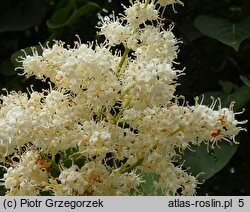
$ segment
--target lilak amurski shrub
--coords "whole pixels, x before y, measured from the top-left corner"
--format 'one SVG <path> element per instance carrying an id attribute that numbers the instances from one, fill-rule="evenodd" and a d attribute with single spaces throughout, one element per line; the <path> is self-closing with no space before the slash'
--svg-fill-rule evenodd
<path id="1" fill-rule="evenodd" d="M 172 32 L 173 25 L 164 30 L 163 19 L 160 15 L 166 6 L 181 2 L 177 0 L 140 1 L 135 0 L 128 7 L 124 7 L 124 14 L 111 18 L 104 17 L 98 33 L 106 38 L 102 44 L 93 43 L 83 44 L 78 40 L 72 48 L 57 40 L 52 47 L 44 47 L 40 56 L 34 48 L 33 55 L 26 55 L 21 59 L 23 74 L 27 77 L 34 75 L 40 80 L 51 80 L 50 89 L 37 92 L 31 88 L 28 93 L 11 92 L 1 98 L 0 121 L 0 155 L 6 171 L 1 183 L 7 190 L 6 195 L 39 195 L 43 194 L 62 195 L 145 195 L 143 187 L 148 183 L 146 176 L 154 176 L 152 194 L 171 195 L 195 195 L 198 182 L 194 176 L 177 163 L 180 157 L 179 153 L 192 145 L 199 145 L 204 142 L 212 146 L 220 141 L 236 143 L 235 136 L 244 129 L 238 126 L 245 123 L 236 120 L 232 105 L 228 108 L 222 108 L 219 100 L 214 100 L 210 106 L 206 106 L 197 98 L 193 106 L 186 103 L 184 97 L 175 95 L 178 77 L 183 74 L 183 70 L 176 70 L 173 66 L 177 57 L 179 41 Z M 123 50 L 114 50 L 118 44 L 124 46 Z"/>

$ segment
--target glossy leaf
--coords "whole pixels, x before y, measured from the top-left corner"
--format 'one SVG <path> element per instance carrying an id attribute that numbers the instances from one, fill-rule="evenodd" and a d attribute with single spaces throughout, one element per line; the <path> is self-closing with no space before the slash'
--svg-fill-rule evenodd
<path id="1" fill-rule="evenodd" d="M 140 189 L 142 192 L 144 196 L 151 196 L 155 195 L 159 196 L 163 194 L 162 193 L 159 189 L 159 191 L 155 191 L 154 185 L 154 181 L 158 181 L 159 180 L 159 176 L 155 174 L 151 173 L 146 173 L 142 171 L 138 170 L 137 171 L 140 176 L 141 176 L 144 181 L 141 185 L 140 183 Z"/>
<path id="2" fill-rule="evenodd" d="M 71 17 L 74 10 L 74 5 L 72 4 L 70 4 L 66 6 L 66 7 L 58 9 L 47 22 L 47 25 L 48 27 L 53 29 L 62 27 L 68 24 L 67 23 L 67 22 L 70 18 Z"/>
<path id="3" fill-rule="evenodd" d="M 242 75 L 240 75 L 240 79 L 249 87 L 250 87 L 250 80 L 246 77 Z"/>
<path id="4" fill-rule="evenodd" d="M 7 11 L 5 13 L 0 19 L 0 32 L 16 31 L 20 31 L 25 30 L 31 27 L 33 27 L 39 24 L 42 20 L 45 14 L 45 8 L 42 0 L 35 0 L 37 1 L 29 0 L 22 0 L 24 1 L 13 2 L 13 6 Z"/>
<path id="5" fill-rule="evenodd" d="M 70 25 L 80 17 L 84 15 L 88 14 L 100 8 L 99 7 L 96 3 L 91 2 L 87 2 L 87 3 L 77 9 L 74 4 L 70 4 L 67 6 L 56 11 L 56 13 L 52 16 L 50 20 L 47 21 L 47 24 L 49 28 L 54 29 Z"/>
<path id="6" fill-rule="evenodd" d="M 210 178 L 224 167 L 235 153 L 238 147 L 236 144 L 232 145 L 223 141 L 218 143 L 220 148 L 217 147 L 213 149 L 208 151 L 208 148 L 206 144 L 203 144 L 198 147 L 194 148 L 194 151 L 186 150 L 184 155 L 183 157 L 184 165 L 186 168 L 190 168 L 191 173 L 195 176 L 199 176 L 198 180 L 202 181 Z"/>
<path id="7" fill-rule="evenodd" d="M 68 20 L 68 24 L 70 24 L 75 21 L 80 17 L 87 14 L 91 13 L 99 9 L 100 9 L 99 5 L 95 3 L 91 2 L 88 2 L 82 6 L 74 12 L 73 16 Z"/>
<path id="8" fill-rule="evenodd" d="M 211 96 L 215 98 L 220 98 L 222 107 L 229 107 L 229 105 L 233 102 L 235 102 L 234 109 L 236 111 L 240 109 L 249 102 L 250 102 L 250 87 L 247 85 L 243 85 L 232 93 L 233 94 L 228 95 L 222 92 L 217 91 L 215 92 L 208 92 L 204 94 L 204 99 L 203 104 L 208 105 L 212 104 L 211 103 Z M 201 96 L 200 99 L 202 98 Z"/>
<path id="9" fill-rule="evenodd" d="M 194 22 L 195 27 L 206 36 L 213 38 L 227 45 L 233 47 L 237 52 L 240 46 L 240 45 L 246 38 L 250 37 L 250 16 L 249 16 L 241 21 L 236 23 L 229 22 L 227 19 L 223 19 L 214 17 L 206 16 L 200 15 L 202 16 L 198 16 Z"/>
<path id="10" fill-rule="evenodd" d="M 2 185 L 0 185 L 0 196 L 4 196 L 6 192 L 6 190 L 4 186 Z M 0 179 L 2 179 L 4 175 L 5 171 L 4 168 L 1 167 L 0 170 Z M 2 165 L 1 163 L 0 165 Z"/>
<path id="11" fill-rule="evenodd" d="M 186 39 L 190 42 L 191 42 L 201 37 L 203 37 L 203 34 L 196 28 L 194 26 L 191 21 L 192 20 L 186 20 L 181 24 L 181 28 L 184 35 L 184 40 Z"/>
<path id="12" fill-rule="evenodd" d="M 226 101 L 226 105 L 227 105 L 234 101 L 235 103 L 234 109 L 237 110 L 243 107 L 249 102 L 250 102 L 250 87 L 248 85 L 244 85 L 241 87 L 233 93 L 230 95 L 228 97 Z"/>

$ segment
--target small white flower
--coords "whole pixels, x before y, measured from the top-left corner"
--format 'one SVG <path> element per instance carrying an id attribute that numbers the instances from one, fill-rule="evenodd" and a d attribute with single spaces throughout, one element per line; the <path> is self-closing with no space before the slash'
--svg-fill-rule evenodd
<path id="1" fill-rule="evenodd" d="M 136 30 L 139 26 L 139 25 L 144 23 L 147 21 L 157 20 L 159 18 L 158 13 L 159 12 L 155 9 L 155 5 L 152 3 L 148 4 L 146 8 L 144 3 L 139 2 L 141 1 L 137 1 L 129 7 L 127 9 L 125 6 L 125 11 L 124 11 L 126 16 L 123 18 Z"/>
<path id="2" fill-rule="evenodd" d="M 112 22 L 108 21 L 107 23 L 107 21 L 102 25 L 100 34 L 105 36 L 105 37 L 108 41 L 109 45 L 113 46 L 115 45 L 122 44 L 120 43 L 126 44 L 127 39 L 131 36 L 132 36 L 133 32 L 131 28 L 127 25 L 123 26 L 122 23 L 121 23 L 117 21 Z"/>

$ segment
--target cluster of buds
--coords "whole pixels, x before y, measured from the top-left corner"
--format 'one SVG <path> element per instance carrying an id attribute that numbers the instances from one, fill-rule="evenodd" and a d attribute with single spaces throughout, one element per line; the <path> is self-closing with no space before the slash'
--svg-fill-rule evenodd
<path id="1" fill-rule="evenodd" d="M 60 41 L 55 42 L 52 47 L 44 46 L 41 56 L 35 49 L 32 55 L 25 55 L 21 60 L 23 74 L 27 77 L 35 75 L 37 79 L 50 81 L 50 88 L 41 92 L 36 92 L 31 88 L 28 93 L 11 92 L 1 97 L 0 112 L 0 156 L 6 170 L 2 182 L 7 190 L 6 195 L 39 195 L 43 194 L 60 195 L 143 195 L 143 187 L 147 182 L 146 176 L 154 176 L 152 187 L 153 195 L 159 192 L 163 195 L 195 195 L 197 184 L 196 176 L 184 169 L 182 165 L 178 165 L 179 152 L 193 145 L 199 145 L 203 142 L 213 145 L 219 141 L 235 142 L 235 136 L 243 129 L 239 125 L 244 123 L 237 121 L 232 107 L 222 108 L 219 102 L 214 101 L 209 107 L 196 100 L 193 106 L 185 103 L 182 98 L 175 95 L 178 77 L 183 74 L 183 70 L 177 70 L 172 66 L 177 57 L 179 40 L 172 34 L 173 24 L 166 29 L 162 23 L 163 19 L 160 15 L 166 6 L 177 3 L 182 4 L 179 0 L 168 0 L 142 1 L 136 0 L 127 7 L 124 6 L 124 14 L 111 18 L 103 18 L 98 33 L 106 38 L 102 44 L 93 43 L 82 44 L 80 40 L 72 47 L 66 46 Z M 114 51 L 117 45 L 125 47 Z"/>

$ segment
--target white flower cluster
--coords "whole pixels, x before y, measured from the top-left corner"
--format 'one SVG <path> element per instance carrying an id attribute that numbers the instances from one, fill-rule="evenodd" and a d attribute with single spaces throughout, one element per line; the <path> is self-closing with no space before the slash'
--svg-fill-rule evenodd
<path id="1" fill-rule="evenodd" d="M 47 184 L 49 177 L 49 164 L 40 156 L 38 152 L 32 151 L 28 151 L 20 157 L 22 158 L 15 157 L 11 160 L 12 166 L 7 169 L 7 172 L 4 176 L 4 184 L 7 190 L 9 188 L 7 195 L 14 196 L 30 196 L 39 195 L 40 191 L 40 187 Z"/>
<path id="2" fill-rule="evenodd" d="M 50 89 L 40 92 L 31 91 L 27 94 L 12 92 L 0 98 L 0 154 L 7 167 L 2 183 L 7 190 L 6 195 L 40 195 L 43 191 L 53 195 L 139 195 L 143 194 L 143 184 L 147 183 L 145 175 L 151 175 L 157 176 L 153 184 L 156 193 L 160 191 L 164 195 L 192 195 L 196 193 L 197 180 L 180 165 L 176 165 L 180 150 L 184 150 L 192 144 L 197 145 L 203 142 L 213 145 L 222 140 L 235 142 L 235 136 L 243 129 L 238 125 L 245 123 L 236 121 L 232 108 L 223 108 L 215 100 L 210 107 L 203 105 L 196 100 L 195 106 L 191 106 L 185 103 L 180 104 L 182 98 L 175 95 L 178 77 L 184 71 L 174 69 L 173 65 L 178 53 L 178 41 L 172 32 L 173 25 L 164 30 L 160 14 L 162 9 L 167 5 L 181 2 L 176 0 L 141 1 L 137 0 L 128 7 L 124 7 L 125 11 L 124 15 L 111 19 L 103 18 L 103 24 L 100 28 L 99 34 L 104 35 L 106 39 L 103 44 L 83 44 L 77 41 L 73 48 L 65 47 L 63 42 L 59 41 L 54 43 L 52 47 L 43 47 L 43 52 L 41 56 L 34 50 L 33 55 L 26 55 L 22 58 L 23 72 L 27 77 L 34 75 L 39 79 L 51 81 Z M 116 45 L 123 45 L 124 49 L 112 52 Z M 214 109 L 217 104 L 219 109 Z"/>

